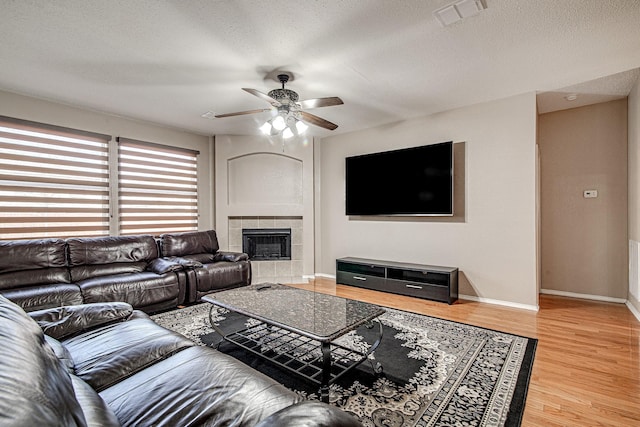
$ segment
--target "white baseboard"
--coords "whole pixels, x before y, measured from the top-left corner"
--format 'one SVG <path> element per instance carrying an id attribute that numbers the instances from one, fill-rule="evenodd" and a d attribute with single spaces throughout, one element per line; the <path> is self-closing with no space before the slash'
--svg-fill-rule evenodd
<path id="1" fill-rule="evenodd" d="M 504 306 L 515 308 L 528 310 L 533 311 L 538 311 L 539 307 L 534 305 L 530 305 L 510 302 L 508 301 L 497 300 L 479 297 L 466 295 L 459 295 L 459 299 L 463 299 L 475 301 L 485 303 Z M 321 277 L 335 280 L 337 276 L 323 273 L 315 273 L 312 277 Z"/>
<path id="2" fill-rule="evenodd" d="M 336 278 L 336 276 L 335 275 L 320 273 L 316 273 L 313 277 L 320 277 L 327 278 L 335 280 Z"/>
<path id="3" fill-rule="evenodd" d="M 624 304 L 628 301 L 623 298 L 617 298 L 597 295 L 585 294 L 570 292 L 553 290 L 545 289 L 541 289 L 540 292 L 542 294 L 546 294 L 560 296 L 575 298 L 592 300 L 606 302 L 610 302 Z"/>
<path id="4" fill-rule="evenodd" d="M 545 294 L 561 296 L 584 299 L 599 301 L 625 304 L 636 318 L 640 321 L 640 312 L 628 301 L 626 299 L 595 295 L 585 294 L 544 289 L 540 289 L 540 293 Z M 459 299 L 469 300 L 484 303 L 532 311 L 539 311 L 539 306 L 511 302 L 502 300 L 498 300 L 481 297 L 460 294 Z M 312 279 L 316 277 L 321 277 L 335 280 L 336 276 L 331 274 L 319 273 L 312 274 L 314 275 L 302 276 L 305 278 Z"/>
<path id="5" fill-rule="evenodd" d="M 631 312 L 636 318 L 639 322 L 640 320 L 640 311 L 638 311 L 634 305 L 629 301 L 626 301 L 626 305 Z"/>
<path id="6" fill-rule="evenodd" d="M 468 295 L 464 295 L 460 294 L 458 299 L 462 299 L 469 300 L 484 303 L 503 306 L 514 308 L 527 310 L 532 311 L 539 311 L 539 306 L 512 302 L 508 301 L 491 299 L 487 298 Z"/>

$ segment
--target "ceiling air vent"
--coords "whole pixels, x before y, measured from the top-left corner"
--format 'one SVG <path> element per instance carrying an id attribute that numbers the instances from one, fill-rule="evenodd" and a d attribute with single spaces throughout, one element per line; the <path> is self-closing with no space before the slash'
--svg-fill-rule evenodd
<path id="1" fill-rule="evenodd" d="M 461 0 L 448 5 L 433 12 L 433 13 L 443 27 L 450 25 L 465 18 L 477 15 L 478 13 L 486 8 L 482 1 L 483 0 Z"/>

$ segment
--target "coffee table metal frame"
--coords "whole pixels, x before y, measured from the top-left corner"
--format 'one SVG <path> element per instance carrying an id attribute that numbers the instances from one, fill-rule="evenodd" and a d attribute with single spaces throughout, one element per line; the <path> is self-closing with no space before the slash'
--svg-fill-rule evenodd
<path id="1" fill-rule="evenodd" d="M 382 308 L 377 313 L 360 319 L 347 327 L 329 336 L 319 336 L 314 334 L 225 303 L 216 300 L 215 293 L 203 296 L 202 300 L 212 304 L 209 313 L 209 320 L 212 327 L 224 340 L 240 347 L 320 387 L 320 397 L 323 402 L 329 402 L 329 386 L 345 374 L 366 360 L 369 360 L 375 373 L 381 373 L 383 369 L 380 363 L 374 363 L 369 357 L 378 347 L 382 339 L 383 329 L 378 317 L 386 311 Z M 365 351 L 348 348 L 333 341 L 362 325 L 370 328 L 374 327 L 375 322 L 379 328 L 373 344 Z M 254 324 L 237 331 L 226 333 L 217 326 L 213 318 L 215 306 L 221 307 L 259 321 Z"/>

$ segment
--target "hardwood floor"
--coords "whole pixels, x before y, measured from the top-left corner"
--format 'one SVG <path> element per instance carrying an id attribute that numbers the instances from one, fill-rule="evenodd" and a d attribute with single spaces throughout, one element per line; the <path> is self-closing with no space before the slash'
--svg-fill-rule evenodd
<path id="1" fill-rule="evenodd" d="M 640 426 L 640 323 L 623 304 L 597 302 L 545 295 L 540 295 L 540 311 L 534 312 L 463 300 L 451 305 L 335 284 L 330 279 L 317 279 L 308 284 L 295 286 L 380 305 L 536 338 L 538 342 L 522 425 L 529 426 Z"/>

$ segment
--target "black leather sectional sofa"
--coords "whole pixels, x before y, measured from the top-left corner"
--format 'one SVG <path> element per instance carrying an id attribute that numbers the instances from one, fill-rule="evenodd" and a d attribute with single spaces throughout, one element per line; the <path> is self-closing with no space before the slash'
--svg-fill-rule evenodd
<path id="1" fill-rule="evenodd" d="M 0 241 L 0 293 L 28 311 L 60 306 L 109 301 L 122 301 L 146 312 L 154 312 L 197 301 L 203 295 L 212 291 L 251 284 L 251 266 L 246 254 L 220 251 L 215 230 L 172 234 L 166 234 L 157 239 L 149 235 L 110 237 Z"/>
<path id="2" fill-rule="evenodd" d="M 141 427 L 152 426 L 321 427 L 355 427 L 361 425 L 339 409 L 319 402 L 302 401 L 301 397 L 237 360 L 213 349 L 196 345 L 185 337 L 156 325 L 144 312 L 135 310 L 129 304 L 120 302 L 92 303 L 26 312 L 0 294 L 0 426 L 48 427 L 53 426 L 137 426 Z"/>
<path id="3" fill-rule="evenodd" d="M 0 402 L 0 426 L 101 426 L 163 426 L 356 427 L 361 425 L 341 410 L 320 402 L 305 401 L 298 395 L 239 361 L 214 349 L 196 345 L 188 339 L 153 322 L 145 312 L 153 312 L 196 301 L 203 295 L 215 290 L 247 285 L 251 283 L 251 267 L 246 254 L 219 251 L 216 233 L 212 231 L 162 235 L 158 240 L 151 236 L 51 239 L 0 242 Z"/>

